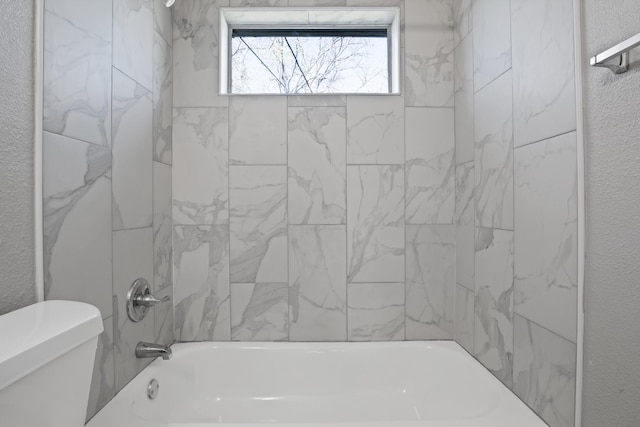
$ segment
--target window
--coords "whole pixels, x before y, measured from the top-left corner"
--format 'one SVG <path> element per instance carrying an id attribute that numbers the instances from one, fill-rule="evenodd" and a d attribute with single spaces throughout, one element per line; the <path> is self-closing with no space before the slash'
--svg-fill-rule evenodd
<path id="1" fill-rule="evenodd" d="M 333 94 L 356 93 L 387 94 L 399 92 L 399 47 L 398 8 L 349 9 L 243 8 L 223 8 L 221 15 L 221 46 L 220 93 L 225 94 Z"/>

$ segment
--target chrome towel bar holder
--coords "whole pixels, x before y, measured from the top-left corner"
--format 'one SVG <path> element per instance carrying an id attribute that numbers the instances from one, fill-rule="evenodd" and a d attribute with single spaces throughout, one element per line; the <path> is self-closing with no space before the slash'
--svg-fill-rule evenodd
<path id="1" fill-rule="evenodd" d="M 622 74 L 629 70 L 629 51 L 636 47 L 640 46 L 640 33 L 639 33 L 591 58 L 590 63 L 592 66 L 605 67 L 609 69 L 616 74 Z M 617 57 L 619 61 L 607 62 Z"/>

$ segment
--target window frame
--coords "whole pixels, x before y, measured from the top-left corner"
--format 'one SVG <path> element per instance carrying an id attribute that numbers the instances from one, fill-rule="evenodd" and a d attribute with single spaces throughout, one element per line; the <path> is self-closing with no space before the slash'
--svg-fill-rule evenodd
<path id="1" fill-rule="evenodd" d="M 380 96 L 397 95 L 401 94 L 400 77 L 401 70 L 400 63 L 400 7 L 315 7 L 305 8 L 275 7 L 229 8 L 220 8 L 219 94 L 233 96 L 251 96 L 255 95 L 282 96 L 314 96 L 375 95 Z M 387 39 L 388 91 L 379 93 L 367 92 L 358 93 L 354 92 L 341 93 L 335 92 L 311 93 L 232 93 L 232 67 L 231 48 L 233 31 L 238 29 L 265 30 L 290 29 L 307 30 L 322 29 L 344 30 L 387 29 Z"/>

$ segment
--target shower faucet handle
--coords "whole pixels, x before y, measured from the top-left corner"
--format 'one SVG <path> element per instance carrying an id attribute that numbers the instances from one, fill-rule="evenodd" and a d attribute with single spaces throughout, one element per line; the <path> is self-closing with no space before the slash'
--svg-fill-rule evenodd
<path id="1" fill-rule="evenodd" d="M 160 299 L 151 294 L 149 283 L 145 278 L 139 278 L 134 281 L 127 295 L 127 312 L 128 316 L 132 321 L 137 322 L 141 321 L 146 315 L 149 309 L 149 308 L 161 303 L 170 301 L 170 296 L 165 296 L 164 298 Z"/>
<path id="2" fill-rule="evenodd" d="M 161 299 L 156 298 L 153 294 L 146 294 L 141 296 L 137 296 L 134 300 L 134 305 L 140 305 L 146 307 L 151 307 L 161 303 L 170 301 L 170 297 L 166 296 Z"/>

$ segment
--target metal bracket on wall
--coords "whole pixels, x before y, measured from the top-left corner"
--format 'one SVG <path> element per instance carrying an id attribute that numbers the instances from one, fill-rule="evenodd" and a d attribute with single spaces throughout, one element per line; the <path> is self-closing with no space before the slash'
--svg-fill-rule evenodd
<path id="1" fill-rule="evenodd" d="M 629 51 L 636 47 L 640 46 L 640 33 L 639 33 L 603 52 L 591 58 L 590 63 L 592 66 L 605 67 L 610 69 L 614 74 L 621 74 L 629 70 Z M 619 61 L 613 62 L 607 62 L 617 57 Z"/>

